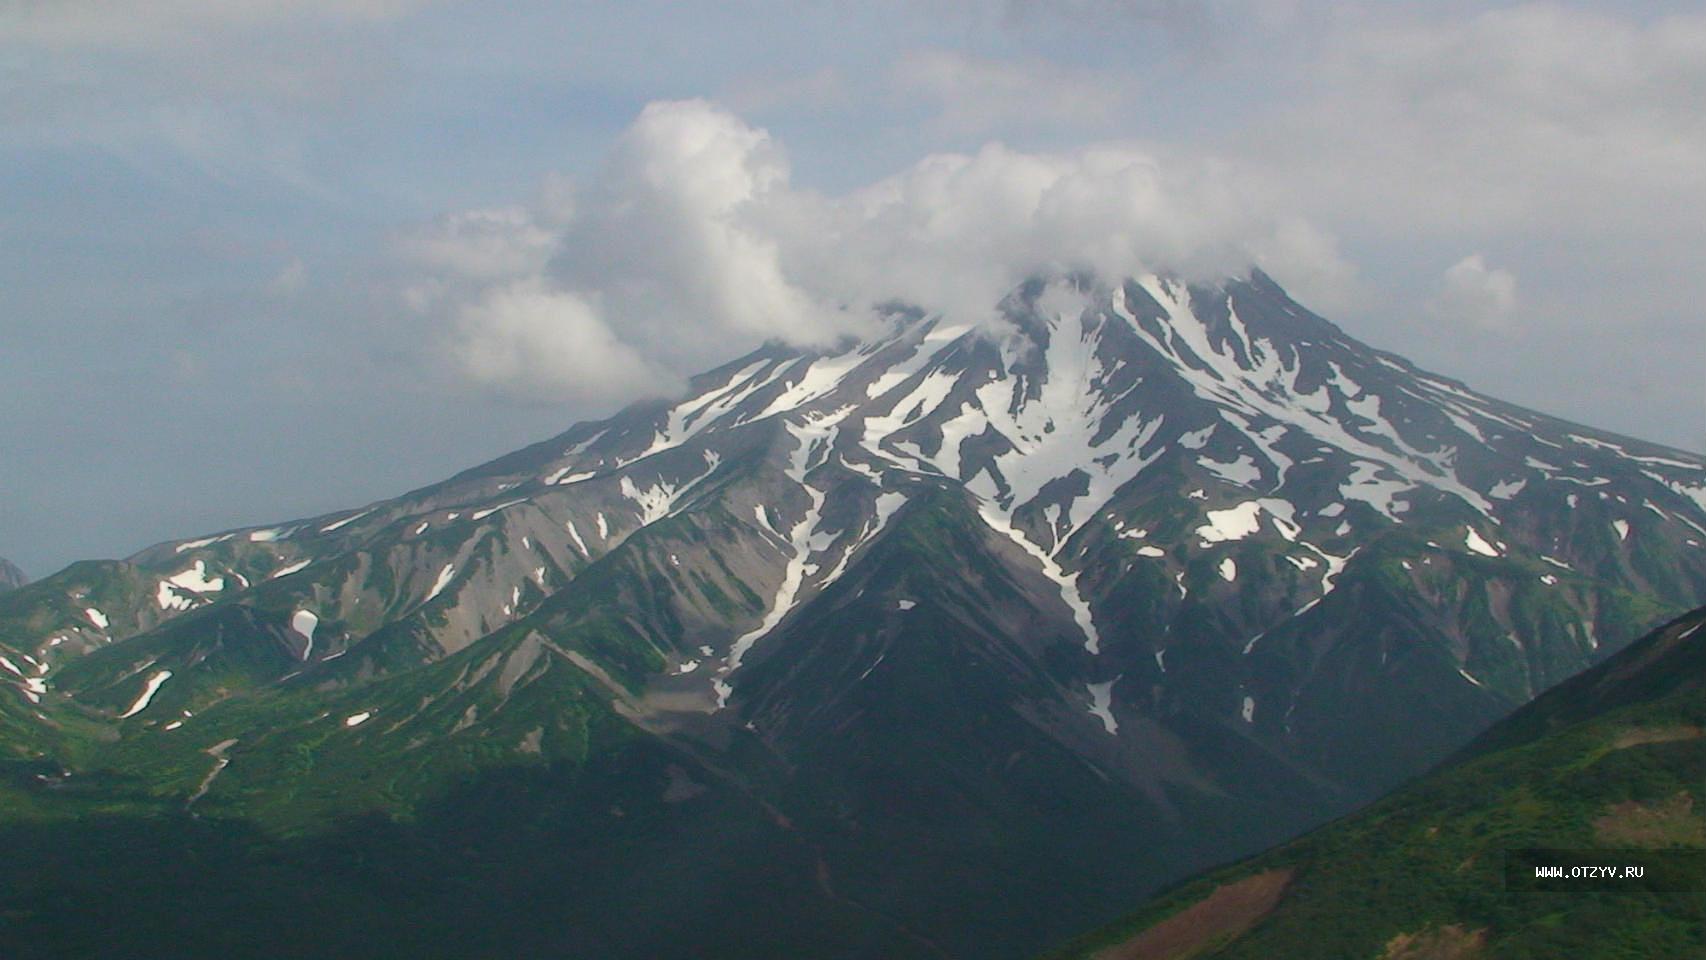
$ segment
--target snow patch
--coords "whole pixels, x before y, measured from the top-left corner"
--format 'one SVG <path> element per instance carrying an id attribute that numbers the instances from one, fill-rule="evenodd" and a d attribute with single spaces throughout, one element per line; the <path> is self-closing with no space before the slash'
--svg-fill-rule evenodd
<path id="1" fill-rule="evenodd" d="M 572 520 L 565 522 L 565 529 L 583 556 L 590 558 L 590 553 Z"/>
<path id="2" fill-rule="evenodd" d="M 555 471 L 543 479 L 543 483 L 548 486 L 557 485 L 569 485 L 596 477 L 596 472 L 587 472 L 573 473 L 573 466 L 565 466 Z"/>
<path id="3" fill-rule="evenodd" d="M 430 602 L 440 594 L 451 581 L 455 574 L 455 568 L 453 563 L 447 563 L 440 572 L 433 587 L 423 602 Z"/>
<path id="4" fill-rule="evenodd" d="M 1490 489 L 1488 495 L 1494 499 L 1507 500 L 1511 499 L 1527 485 L 1527 479 L 1519 479 L 1514 481 L 1501 481 L 1493 485 Z"/>
<path id="5" fill-rule="evenodd" d="M 172 677 L 172 670 L 160 670 L 148 679 L 143 690 L 127 711 L 120 715 L 117 719 L 126 719 L 136 715 L 146 708 L 164 683 Z"/>
<path id="6" fill-rule="evenodd" d="M 269 579 L 276 579 L 296 572 L 305 568 L 312 562 L 311 559 L 304 559 L 280 568 L 270 575 Z"/>
<path id="7" fill-rule="evenodd" d="M 1498 557 L 1502 555 L 1499 550 L 1485 540 L 1473 527 L 1466 529 L 1465 543 L 1467 548 L 1475 553 L 1490 557 Z"/>
<path id="8" fill-rule="evenodd" d="M 327 533 L 335 531 L 344 527 L 372 513 L 374 508 L 370 508 L 320 528 L 320 533 Z"/>
<path id="9" fill-rule="evenodd" d="M 1207 524 L 1197 528 L 1196 532 L 1205 544 L 1240 540 L 1258 531 L 1260 527 L 1259 518 L 1261 507 L 1256 501 L 1248 501 L 1227 509 L 1211 510 L 1206 513 Z"/>
<path id="10" fill-rule="evenodd" d="M 180 553 L 228 540 L 234 537 L 234 532 L 225 534 L 181 543 L 174 548 L 176 553 Z"/>
<path id="11" fill-rule="evenodd" d="M 1181 435 L 1178 440 L 1179 445 L 1187 449 L 1200 450 L 1205 446 L 1210 436 L 1216 428 L 1214 424 L 1199 430 L 1186 433 Z"/>
<path id="12" fill-rule="evenodd" d="M 474 521 L 478 521 L 501 511 L 511 506 L 517 505 L 526 502 L 526 498 L 514 500 L 505 502 L 492 507 L 476 511 L 471 515 L 470 519 Z"/>
<path id="13" fill-rule="evenodd" d="M 196 560 L 190 568 L 166 578 L 172 585 L 198 594 L 223 591 L 224 587 L 224 577 L 208 577 L 203 560 Z"/>
<path id="14" fill-rule="evenodd" d="M 1351 476 L 1339 488 L 1341 496 L 1366 503 L 1390 519 L 1396 520 L 1398 514 L 1408 509 L 1408 504 L 1397 502 L 1396 498 L 1401 494 L 1415 490 L 1414 485 L 1402 480 L 1381 477 L 1381 473 L 1387 469 L 1384 465 L 1367 461 L 1358 461 L 1355 465 Z"/>
<path id="15" fill-rule="evenodd" d="M 304 661 L 309 659 L 313 646 L 315 631 L 319 622 L 318 616 L 313 612 L 306 610 L 298 610 L 293 613 L 290 624 L 292 630 L 302 635 L 307 641 L 300 658 Z"/>
<path id="16" fill-rule="evenodd" d="M 174 591 L 171 584 L 162 580 L 158 585 L 156 600 L 162 610 L 186 610 L 194 606 L 193 601 L 180 595 Z"/>
<path id="17" fill-rule="evenodd" d="M 1120 678 L 1116 677 L 1112 680 L 1095 684 L 1085 684 L 1091 700 L 1088 712 L 1101 721 L 1107 733 L 1111 735 L 1118 735 L 1118 724 L 1111 712 L 1111 690 Z"/>

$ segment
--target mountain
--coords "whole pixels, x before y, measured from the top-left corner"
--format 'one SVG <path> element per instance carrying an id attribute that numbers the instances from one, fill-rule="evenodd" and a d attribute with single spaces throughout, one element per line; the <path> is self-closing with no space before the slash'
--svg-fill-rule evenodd
<path id="1" fill-rule="evenodd" d="M 0 556 L 0 592 L 23 586 L 29 582 L 27 575 L 19 568 L 4 558 Z"/>
<path id="2" fill-rule="evenodd" d="M 614 956 L 1021 957 L 1116 915 L 1163 884 L 1276 843 L 1362 804 L 1456 751 L 1493 721 L 1706 595 L 1706 463 L 1696 456 L 1580 427 L 1497 401 L 1356 341 L 1257 274 L 1207 285 L 1160 276 L 1039 278 L 1012 291 L 991 323 L 964 327 L 896 305 L 881 336 L 813 352 L 773 344 L 695 379 L 683 398 L 638 405 L 417 491 L 355 510 L 159 544 L 123 561 L 85 561 L 0 598 L 0 664 L 15 692 L 0 698 L 0 814 L 37 858 L 0 899 L 13 955 L 71 943 L 90 956 L 137 956 L 140 934 L 227 957 L 256 942 L 314 955 L 513 955 L 523 951 Z M 342 920 L 309 936 L 296 918 L 335 900 Z"/>
<path id="3" fill-rule="evenodd" d="M 1699 810 L 1706 751 L 1706 610 L 1702 608 L 1646 636 L 1610 660 L 1554 688 L 1487 732 L 1453 761 L 1365 811 L 1269 853 L 1187 883 L 1128 919 L 1075 943 L 1055 956 L 1105 960 L 1286 958 L 1687 957 L 1706 955 L 1706 818 Z M 1591 861 L 1643 866 L 1641 882 L 1536 881 L 1529 856 L 1507 867 L 1507 850 L 1598 850 Z"/>

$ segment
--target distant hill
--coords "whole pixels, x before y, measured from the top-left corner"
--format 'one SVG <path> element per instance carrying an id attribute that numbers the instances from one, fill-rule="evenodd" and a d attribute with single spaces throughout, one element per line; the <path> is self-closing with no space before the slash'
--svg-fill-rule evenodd
<path id="1" fill-rule="evenodd" d="M 1604 663 L 1554 688 L 1485 733 L 1454 760 L 1378 804 L 1275 850 L 1188 882 L 1127 918 L 1051 955 L 1051 960 L 1189 960 L 1369 958 L 1466 960 L 1483 957 L 1706 957 L 1706 893 L 1645 892 L 1513 893 L 1505 889 L 1505 851 L 1529 848 L 1664 852 L 1646 863 L 1649 886 L 1668 867 L 1699 891 L 1706 885 L 1706 821 L 1701 806 L 1706 777 L 1706 608 L 1663 626 Z M 1602 859 L 1647 859 L 1651 854 L 1623 852 Z M 1511 880 L 1532 879 L 1532 868 Z"/>
<path id="2" fill-rule="evenodd" d="M 0 557 L 0 592 L 2 592 L 24 586 L 29 582 L 29 578 L 22 570 L 5 558 Z"/>

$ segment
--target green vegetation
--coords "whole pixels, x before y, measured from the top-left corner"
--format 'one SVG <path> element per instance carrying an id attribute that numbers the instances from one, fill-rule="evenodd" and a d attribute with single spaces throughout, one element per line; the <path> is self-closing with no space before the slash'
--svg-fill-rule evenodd
<path id="1" fill-rule="evenodd" d="M 1701 956 L 1706 950 L 1706 867 L 1698 871 L 1696 893 L 1506 892 L 1504 852 L 1524 848 L 1583 849 L 1649 848 L 1698 851 L 1706 821 L 1700 810 L 1706 763 L 1706 632 L 1684 636 L 1706 620 L 1702 610 L 1644 639 L 1611 661 L 1542 697 L 1493 730 L 1452 763 L 1367 809 L 1271 852 L 1186 882 L 1125 919 L 1052 953 L 1059 959 L 1095 957 L 1206 901 L 1216 891 L 1265 871 L 1290 870 L 1293 877 L 1277 906 L 1253 926 L 1183 956 L 1208 960 L 1313 960 L 1433 955 L 1498 958 L 1644 958 Z M 1430 938 L 1456 940 L 1461 954 L 1403 953 Z"/>

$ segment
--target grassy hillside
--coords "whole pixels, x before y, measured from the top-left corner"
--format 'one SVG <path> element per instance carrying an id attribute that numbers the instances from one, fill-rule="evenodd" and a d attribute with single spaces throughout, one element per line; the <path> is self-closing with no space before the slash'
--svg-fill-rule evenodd
<path id="1" fill-rule="evenodd" d="M 1050 960 L 1263 960 L 1539 958 L 1673 958 L 1706 956 L 1706 629 L 1706 609 L 1662 627 L 1603 664 L 1550 691 L 1489 731 L 1450 763 L 1373 806 L 1280 848 L 1182 884 L 1123 920 L 1063 947 Z M 1537 881 L 1521 850 L 1536 849 L 1593 851 L 1588 863 L 1644 866 L 1642 880 L 1593 884 L 1584 880 Z"/>

